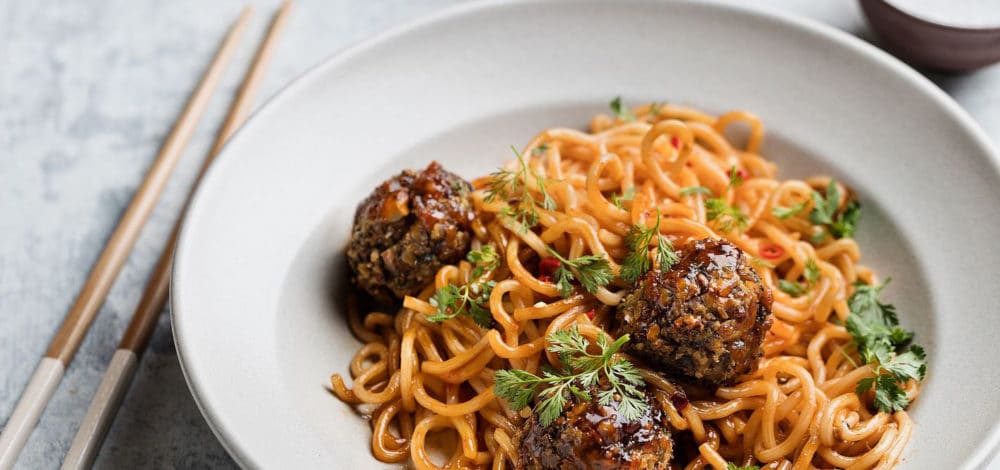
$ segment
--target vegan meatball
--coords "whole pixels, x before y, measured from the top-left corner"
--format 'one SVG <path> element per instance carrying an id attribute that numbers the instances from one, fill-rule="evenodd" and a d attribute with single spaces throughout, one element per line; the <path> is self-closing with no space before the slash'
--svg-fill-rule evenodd
<path id="1" fill-rule="evenodd" d="M 629 333 L 632 340 L 624 346 L 627 351 L 663 368 L 665 372 L 699 383 L 712 386 L 731 384 L 739 376 L 753 371 L 762 355 L 762 343 L 771 323 L 772 296 L 740 249 L 726 241 L 707 239 L 691 242 L 683 251 L 680 261 L 669 271 L 652 270 L 639 278 L 615 311 L 619 334 Z"/>
<path id="2" fill-rule="evenodd" d="M 389 302 L 417 292 L 433 279 L 440 266 L 457 262 L 465 256 L 472 238 L 471 225 L 474 215 L 468 196 L 472 186 L 460 177 L 445 170 L 436 162 L 432 162 L 424 171 L 406 170 L 381 184 L 357 208 L 346 254 L 352 274 L 352 283 L 380 301 Z"/>
<path id="3" fill-rule="evenodd" d="M 519 454 L 515 463 L 516 468 L 528 470 L 569 469 L 590 469 L 599 470 L 622 469 L 647 470 L 668 469 L 673 453 L 673 443 L 665 415 L 655 399 L 646 391 L 647 399 L 650 405 L 642 416 L 632 421 L 625 421 L 618 413 L 618 402 L 613 401 L 609 406 L 602 406 L 595 400 L 584 401 L 573 394 L 563 409 L 562 415 L 547 426 L 542 426 L 537 414 L 533 414 L 514 438 Z M 596 397 L 596 390 L 592 390 L 589 395 Z"/>

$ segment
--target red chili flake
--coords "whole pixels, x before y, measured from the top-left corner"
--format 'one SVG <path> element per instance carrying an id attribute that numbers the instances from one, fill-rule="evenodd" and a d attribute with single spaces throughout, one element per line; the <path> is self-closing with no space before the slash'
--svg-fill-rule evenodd
<path id="1" fill-rule="evenodd" d="M 538 276 L 538 280 L 542 282 L 551 283 L 553 282 L 553 278 L 551 276 L 542 274 L 544 275 L 542 275 Z"/>
<path id="2" fill-rule="evenodd" d="M 769 259 L 777 259 L 783 256 L 785 253 L 784 249 L 780 246 L 772 243 L 762 243 L 760 247 L 760 253 L 762 258 Z"/>
<path id="3" fill-rule="evenodd" d="M 596 314 L 596 310 L 592 309 L 588 311 L 584 314 L 589 318 L 587 319 L 593 320 Z"/>
<path id="4" fill-rule="evenodd" d="M 671 145 L 676 149 L 679 149 L 681 143 L 679 138 L 675 136 L 672 136 L 670 140 Z"/>
<path id="5" fill-rule="evenodd" d="M 560 266 L 561 264 L 558 258 L 552 257 L 548 257 L 540 260 L 538 266 L 539 276 L 546 276 L 551 277 Z"/>
<path id="6" fill-rule="evenodd" d="M 747 171 L 742 169 L 738 169 L 736 172 L 737 176 L 741 179 L 744 180 L 748 179 L 750 175 Z"/>

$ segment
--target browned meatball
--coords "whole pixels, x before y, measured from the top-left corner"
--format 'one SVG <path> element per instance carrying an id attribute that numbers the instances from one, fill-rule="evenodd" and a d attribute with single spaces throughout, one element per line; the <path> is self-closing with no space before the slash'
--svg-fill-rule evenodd
<path id="1" fill-rule="evenodd" d="M 673 443 L 665 415 L 651 394 L 647 394 L 647 400 L 651 405 L 641 417 L 633 421 L 624 421 L 617 411 L 618 402 L 614 402 L 609 406 L 602 406 L 595 400 L 583 401 L 573 395 L 565 407 L 561 416 L 547 426 L 542 426 L 535 413 L 528 419 L 515 437 L 515 443 L 519 452 L 515 464 L 518 469 L 538 470 L 559 469 L 624 469 L 645 470 L 668 469 L 673 453 Z M 591 396 L 596 396 L 596 391 L 592 391 Z"/>
<path id="2" fill-rule="evenodd" d="M 346 254 L 352 273 L 352 283 L 380 301 L 389 302 L 415 293 L 428 284 L 441 266 L 457 262 L 465 256 L 471 241 L 471 222 L 474 216 L 468 197 L 472 186 L 460 177 L 445 170 L 436 162 L 432 162 L 424 171 L 406 170 L 381 184 L 357 208 Z"/>
<path id="3" fill-rule="evenodd" d="M 631 341 L 625 345 L 627 351 L 663 368 L 665 372 L 696 382 L 714 386 L 730 384 L 739 376 L 753 371 L 762 355 L 762 343 L 771 323 L 772 296 L 740 249 L 725 241 L 706 239 L 689 243 L 677 264 L 667 272 L 652 270 L 639 279 L 617 308 L 616 317 L 619 334 L 630 333 Z"/>

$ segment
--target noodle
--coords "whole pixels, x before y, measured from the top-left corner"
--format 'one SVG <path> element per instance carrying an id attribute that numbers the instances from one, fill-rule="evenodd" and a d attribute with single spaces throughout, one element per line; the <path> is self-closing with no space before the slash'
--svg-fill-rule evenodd
<path id="1" fill-rule="evenodd" d="M 550 246 L 574 258 L 588 254 L 605 255 L 616 277 L 627 250 L 623 238 L 632 224 L 643 223 L 656 210 L 663 216 L 659 231 L 677 245 L 699 238 L 725 238 L 751 257 L 763 283 L 774 293 L 773 324 L 765 339 L 760 367 L 734 385 L 717 388 L 712 396 L 678 404 L 670 401 L 679 389 L 651 370 L 640 371 L 662 405 L 675 435 L 689 432 L 695 443 L 690 461 L 677 449 L 674 468 L 725 468 L 727 461 L 773 469 L 840 468 L 890 468 L 898 462 L 913 429 L 906 411 L 888 413 L 870 409 L 854 391 L 858 380 L 874 376 L 874 370 L 860 360 L 844 327 L 851 284 L 858 280 L 874 282 L 874 272 L 858 263 L 861 253 L 854 239 L 828 240 L 818 248 L 808 241 L 814 227 L 800 218 L 779 219 L 771 214 L 774 207 L 812 206 L 811 192 L 826 187 L 831 179 L 777 180 L 777 166 L 758 154 L 764 132 L 762 122 L 749 112 L 735 111 L 714 117 L 697 110 L 676 105 L 638 106 L 634 122 L 598 114 L 591 122 L 591 133 L 558 128 L 541 131 L 523 150 L 528 166 L 546 179 L 556 210 L 538 209 L 538 226 L 529 231 L 514 220 L 498 216 L 507 203 L 484 200 L 485 177 L 475 180 L 471 197 L 476 213 L 473 248 L 492 244 L 505 262 L 485 276 L 495 282 L 488 304 L 495 328 L 483 329 L 464 316 L 437 323 L 426 320 L 435 310 L 431 295 L 448 284 L 463 285 L 472 280 L 472 265 L 465 261 L 441 268 L 432 285 L 405 301 L 396 316 L 375 311 L 363 317 L 352 302 L 349 327 L 364 343 L 349 365 L 354 384 L 348 388 L 338 374 L 331 378 L 332 391 L 347 404 L 372 407 L 372 452 L 382 462 L 410 462 L 418 469 L 453 468 L 513 469 L 518 449 L 513 438 L 529 410 L 513 410 L 493 393 L 493 372 L 514 367 L 534 373 L 558 359 L 546 349 L 545 335 L 575 325 L 583 336 L 593 340 L 604 330 L 627 286 L 614 282 L 591 293 L 562 297 L 554 284 L 532 272 L 527 261 L 546 256 Z M 704 195 L 681 190 L 701 185 L 747 215 L 746 230 L 721 233 L 707 219 Z M 778 281 L 798 279 L 814 259 L 820 276 L 806 294 L 795 298 L 778 289 Z M 735 148 L 722 133 L 735 125 L 750 129 L 745 149 Z M 453 436 L 454 450 L 435 448 L 428 435 L 439 432 Z M 745 185 L 729 186 L 729 170 L 734 167 L 747 175 Z M 630 208 L 615 203 L 611 194 L 622 194 L 634 187 Z M 526 177 L 526 189 L 540 195 L 539 183 Z M 904 387 L 909 398 L 917 396 L 916 382 Z M 444 451 L 444 466 L 434 456 Z"/>

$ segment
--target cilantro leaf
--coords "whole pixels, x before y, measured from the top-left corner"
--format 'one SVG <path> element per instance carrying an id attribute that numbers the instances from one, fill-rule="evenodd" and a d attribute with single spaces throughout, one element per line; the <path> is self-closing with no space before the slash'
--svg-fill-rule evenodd
<path id="1" fill-rule="evenodd" d="M 654 102 L 649 106 L 648 116 L 654 119 L 662 112 L 662 108 L 668 103 L 664 102 Z"/>
<path id="2" fill-rule="evenodd" d="M 478 281 L 460 287 L 450 284 L 436 291 L 430 300 L 430 304 L 436 308 L 435 314 L 426 317 L 429 322 L 441 322 L 461 316 L 470 317 L 479 327 L 488 328 L 492 326 L 493 318 L 488 306 L 489 298 L 496 283 L 492 281 Z"/>
<path id="3" fill-rule="evenodd" d="M 772 214 L 777 218 L 781 220 L 785 220 L 794 216 L 798 214 L 805 208 L 806 204 L 805 202 L 801 202 L 789 207 L 784 207 L 776 206 L 772 208 Z"/>
<path id="4" fill-rule="evenodd" d="M 804 275 L 810 287 L 816 283 L 819 279 L 821 274 L 817 263 L 815 259 L 809 258 L 805 265 Z"/>
<path id="5" fill-rule="evenodd" d="M 694 186 L 692 187 L 687 187 L 680 190 L 680 196 L 683 197 L 689 196 L 695 194 L 701 194 L 711 196 L 713 191 L 703 186 Z"/>
<path id="6" fill-rule="evenodd" d="M 833 235 L 837 238 L 853 238 L 855 233 L 856 228 L 861 216 L 861 205 L 856 201 L 852 201 L 847 204 L 842 214 L 838 215 L 834 221 L 829 227 Z"/>
<path id="7" fill-rule="evenodd" d="M 748 225 L 748 217 L 738 208 L 730 205 L 722 198 L 711 198 L 705 200 L 706 216 L 709 221 L 715 221 L 717 227 L 723 232 L 728 233 L 737 227 L 741 230 L 745 230 Z"/>
<path id="8" fill-rule="evenodd" d="M 549 351 L 558 355 L 564 367 L 559 372 L 550 368 L 543 370 L 542 377 L 520 369 L 498 370 L 494 376 L 494 390 L 497 396 L 507 401 L 512 409 L 518 410 L 528 407 L 532 399 L 537 399 L 534 408 L 542 426 L 548 426 L 560 416 L 572 395 L 583 401 L 592 400 L 589 390 L 596 389 L 598 403 L 609 405 L 618 400 L 618 410 L 625 422 L 639 419 L 650 407 L 640 387 L 642 380 L 634 364 L 615 354 L 629 339 L 629 335 L 623 335 L 613 342 L 603 333 L 597 338 L 596 345 L 601 351 L 595 355 L 588 351 L 589 342 L 574 326 L 569 329 L 555 331 L 546 338 Z M 606 379 L 605 387 L 601 387 L 601 375 Z"/>
<path id="9" fill-rule="evenodd" d="M 729 174 L 729 182 L 728 184 L 729 188 L 733 188 L 743 183 L 744 180 L 741 174 L 735 165 L 730 167 Z"/>
<path id="10" fill-rule="evenodd" d="M 670 240 L 658 232 L 661 219 L 658 210 L 656 221 L 652 228 L 647 228 L 643 225 L 638 223 L 630 227 L 625 238 L 625 245 L 629 248 L 629 252 L 624 259 L 620 273 L 621 279 L 627 282 L 633 282 L 652 268 L 649 256 L 649 246 L 655 238 L 657 249 L 657 262 L 660 270 L 668 270 L 679 261 L 678 257 Z"/>
<path id="11" fill-rule="evenodd" d="M 879 298 L 882 290 L 889 281 L 877 286 L 856 283 L 855 290 L 848 302 L 850 313 L 845 323 L 845 327 L 852 337 L 859 354 L 866 364 L 872 367 L 875 377 L 859 380 L 856 389 L 857 393 L 861 394 L 874 389 L 874 404 L 880 411 L 891 412 L 904 409 L 910 404 L 903 386 L 909 380 L 923 380 L 926 374 L 926 356 L 922 347 L 910 344 L 914 333 L 898 327 L 898 318 L 895 308 L 889 304 L 882 303 Z"/>
<path id="12" fill-rule="evenodd" d="M 814 206 L 809 215 L 810 221 L 815 225 L 831 224 L 839 208 L 839 204 L 840 194 L 835 180 L 831 179 L 828 185 L 825 196 L 816 191 L 812 192 L 812 197 Z"/>
<path id="13" fill-rule="evenodd" d="M 799 297 L 803 295 L 819 280 L 820 274 L 818 265 L 814 259 L 811 258 L 807 260 L 803 276 L 806 280 L 805 284 L 799 282 L 782 279 L 778 280 L 778 286 L 780 290 L 793 297 Z"/>
<path id="14" fill-rule="evenodd" d="M 630 112 L 627 108 L 623 106 L 621 96 L 616 96 L 609 104 L 611 110 L 618 119 L 626 121 L 634 121 L 636 118 L 634 114 Z"/>
<path id="15" fill-rule="evenodd" d="M 518 222 L 525 231 L 537 225 L 539 216 L 538 212 L 539 208 L 552 211 L 556 209 L 556 202 L 547 191 L 546 184 L 547 180 L 529 167 L 523 156 L 515 147 L 510 146 L 517 157 L 519 165 L 517 170 L 511 170 L 502 168 L 492 173 L 486 184 L 486 192 L 484 198 L 485 202 L 507 201 L 508 205 L 502 209 L 501 215 Z M 527 178 L 533 178 L 541 196 L 540 202 L 526 185 Z M 534 150 L 546 146 L 544 144 Z"/>
<path id="16" fill-rule="evenodd" d="M 597 255 L 588 255 L 569 260 L 563 257 L 555 250 L 548 248 L 549 252 L 560 261 L 560 265 L 553 274 L 557 286 L 564 298 L 571 295 L 573 291 L 572 281 L 578 280 L 587 292 L 594 293 L 600 288 L 610 283 L 614 276 L 607 258 L 603 254 Z"/>
<path id="17" fill-rule="evenodd" d="M 478 250 L 473 250 L 466 254 L 466 260 L 474 265 L 473 276 L 477 278 L 481 276 L 485 272 L 493 271 L 500 266 L 500 259 L 499 255 L 491 245 L 484 245 Z"/>
<path id="18" fill-rule="evenodd" d="M 853 237 L 861 214 L 861 205 L 856 201 L 850 201 L 845 207 L 843 212 L 839 212 L 840 193 L 838 189 L 836 180 L 831 179 L 824 196 L 815 190 L 812 194 L 812 198 L 814 206 L 809 215 L 809 219 L 814 225 L 824 225 L 835 238 L 848 238 Z"/>
<path id="19" fill-rule="evenodd" d="M 532 155 L 537 156 L 541 156 L 545 154 L 548 150 L 550 148 L 548 144 L 547 143 L 543 143 L 535 147 L 532 151 Z"/>
<path id="20" fill-rule="evenodd" d="M 633 186 L 625 190 L 621 195 L 617 195 L 617 194 L 612 197 L 612 203 L 619 208 L 625 210 L 624 202 L 634 200 L 636 190 L 637 189 Z"/>
<path id="21" fill-rule="evenodd" d="M 793 297 L 799 297 L 805 294 L 807 290 L 805 286 L 798 282 L 785 280 L 786 279 L 781 279 L 778 281 L 780 290 Z"/>

